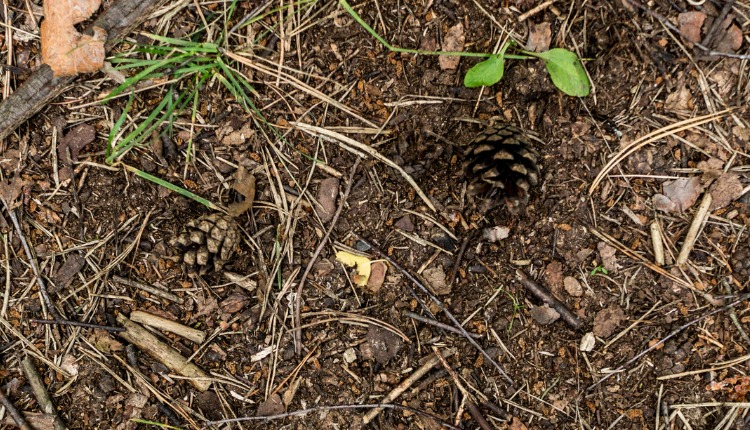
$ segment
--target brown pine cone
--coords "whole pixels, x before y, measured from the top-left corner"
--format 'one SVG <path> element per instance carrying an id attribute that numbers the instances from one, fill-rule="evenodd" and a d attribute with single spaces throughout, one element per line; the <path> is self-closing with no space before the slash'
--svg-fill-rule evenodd
<path id="1" fill-rule="evenodd" d="M 240 241 L 240 229 L 236 222 L 230 217 L 220 213 L 212 213 L 189 221 L 179 236 L 170 242 L 182 256 L 180 260 L 189 266 L 197 267 L 201 273 L 206 273 L 212 269 L 218 272 L 234 254 Z"/>
<path id="2" fill-rule="evenodd" d="M 530 139 L 524 131 L 513 125 L 505 123 L 499 123 L 489 127 L 477 136 L 469 145 L 465 153 L 464 169 L 470 182 L 469 193 L 473 195 L 484 194 L 491 196 L 499 195 L 503 198 L 510 212 L 516 214 L 522 211 L 528 203 L 531 186 L 536 186 L 540 180 L 539 154 L 533 147 Z"/>

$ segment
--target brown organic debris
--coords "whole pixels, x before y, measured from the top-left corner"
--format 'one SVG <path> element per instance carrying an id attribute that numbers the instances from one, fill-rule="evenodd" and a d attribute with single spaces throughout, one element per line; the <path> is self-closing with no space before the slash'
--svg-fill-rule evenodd
<path id="1" fill-rule="evenodd" d="M 376 261 L 371 264 L 371 273 L 366 286 L 367 290 L 372 293 L 377 293 L 381 288 L 384 282 L 387 271 L 387 264 L 382 261 Z"/>
<path id="2" fill-rule="evenodd" d="M 61 138 L 60 138 L 57 150 L 59 163 L 60 163 L 59 178 L 62 183 L 71 178 L 72 172 L 72 163 L 78 161 L 80 151 L 87 145 L 95 141 L 96 137 L 96 129 L 92 126 L 88 124 L 81 124 L 70 131 Z"/>
<path id="3" fill-rule="evenodd" d="M 703 12 L 693 11 L 679 13 L 678 19 L 679 29 L 690 42 L 697 43 L 701 41 L 701 29 L 706 18 L 706 16 Z"/>
<path id="4" fill-rule="evenodd" d="M 531 26 L 526 48 L 527 50 L 535 52 L 541 52 L 549 50 L 551 39 L 551 27 L 549 22 L 545 22 L 543 23 L 535 24 Z"/>
<path id="5" fill-rule="evenodd" d="M 333 177 L 331 178 L 327 178 L 321 181 L 317 196 L 317 200 L 320 205 L 316 207 L 316 213 L 320 218 L 322 223 L 325 224 L 332 220 L 336 210 L 336 201 L 338 196 L 340 183 L 338 178 Z"/>
<path id="6" fill-rule="evenodd" d="M 601 338 L 607 338 L 613 334 L 623 321 L 628 320 L 622 308 L 615 304 L 614 304 L 609 307 L 598 312 L 597 313 L 594 320 L 593 331 L 594 335 Z"/>
<path id="7" fill-rule="evenodd" d="M 242 166 L 240 166 L 236 174 L 236 180 L 232 187 L 238 193 L 242 196 L 242 201 L 233 203 L 230 203 L 227 210 L 230 216 L 237 217 L 251 209 L 255 198 L 256 190 L 256 178 Z"/>
<path id="8" fill-rule="evenodd" d="M 84 35 L 75 30 L 75 26 L 89 18 L 101 6 L 101 0 L 45 0 L 44 5 L 44 12 L 45 18 L 40 27 L 42 61 L 53 70 L 55 77 L 74 76 L 80 73 L 89 73 L 97 71 L 103 66 L 105 55 L 104 43 L 107 38 L 107 32 L 102 28 L 94 27 L 92 35 Z"/>
<path id="9" fill-rule="evenodd" d="M 460 23 L 448 29 L 443 39 L 442 47 L 442 51 L 460 52 L 464 50 L 465 37 L 463 24 Z M 460 56 L 450 55 L 440 55 L 438 60 L 441 70 L 453 70 L 457 68 L 460 60 Z"/>
<path id="10" fill-rule="evenodd" d="M 740 198 L 742 194 L 743 188 L 739 175 L 732 172 L 728 172 L 723 174 L 708 188 L 713 200 L 710 209 L 711 211 L 722 208 L 728 205 L 732 202 Z"/>

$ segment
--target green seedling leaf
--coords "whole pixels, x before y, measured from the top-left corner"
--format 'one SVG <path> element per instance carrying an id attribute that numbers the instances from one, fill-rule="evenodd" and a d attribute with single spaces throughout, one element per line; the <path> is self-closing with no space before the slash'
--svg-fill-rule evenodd
<path id="1" fill-rule="evenodd" d="M 504 73 L 504 56 L 501 54 L 490 56 L 488 59 L 476 64 L 470 69 L 469 69 L 464 78 L 464 85 L 468 88 L 472 88 L 484 86 L 490 86 L 495 84 L 500 81 Z"/>
<path id="2" fill-rule="evenodd" d="M 571 96 L 582 97 L 589 95 L 590 91 L 590 83 L 588 78 L 579 58 L 575 53 L 565 49 L 557 48 L 539 53 L 523 52 L 526 54 L 541 58 L 545 63 L 547 70 L 554 85 L 566 94 Z"/>

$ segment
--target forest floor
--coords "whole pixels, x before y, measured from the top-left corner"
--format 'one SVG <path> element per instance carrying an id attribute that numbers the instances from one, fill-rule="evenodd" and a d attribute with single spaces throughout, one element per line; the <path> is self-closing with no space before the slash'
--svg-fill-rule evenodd
<path id="1" fill-rule="evenodd" d="M 493 87 L 465 88 L 462 77 L 480 58 L 462 57 L 454 66 L 436 56 L 388 51 L 334 0 L 167 3 L 110 52 L 111 68 L 77 77 L 65 92 L 0 143 L 3 202 L 0 277 L 0 388 L 10 403 L 38 429 L 54 428 L 53 413 L 70 429 L 198 428 L 563 429 L 746 429 L 750 424 L 750 341 L 748 337 L 750 265 L 750 5 L 746 2 L 523 0 L 379 0 L 351 3 L 362 19 L 394 47 L 494 52 L 510 37 L 524 47 L 562 47 L 578 53 L 593 84 L 589 97 L 570 97 L 555 88 L 540 60 L 507 60 L 504 78 Z M 541 157 L 542 178 L 522 214 L 468 195 L 462 163 L 465 146 L 492 121 L 512 121 L 530 134 Z M 11 0 L 1 6 L 0 85 L 6 98 L 38 66 L 40 5 Z M 222 267 L 187 264 L 174 241 L 192 222 L 231 210 L 240 241 Z M 177 333 L 149 328 L 155 339 L 198 368 L 197 375 L 166 365 L 154 349 L 120 332 L 31 321 L 56 318 L 43 298 L 40 276 L 60 319 L 122 328 L 126 317 L 154 315 L 182 324 Z M 125 59 L 157 59 L 183 57 L 161 76 L 137 81 L 117 98 L 102 100 L 138 68 L 114 70 Z M 366 256 L 387 272 L 373 274 L 369 287 L 357 286 L 356 273 L 335 258 L 342 251 Z M 130 145 L 122 142 L 153 113 L 187 100 Z M 547 307 L 520 280 L 519 270 L 558 298 L 557 310 Z M 31 364 L 56 408 L 45 411 L 30 386 L 35 379 L 23 363 Z M 146 173 L 210 201 L 208 206 L 146 178 Z M 241 95 L 228 92 L 227 73 L 249 84 Z M 0 405 L 0 429 L 15 428 L 7 408 Z M 206 57 L 226 68 L 196 69 Z M 190 52 L 198 43 L 216 44 L 222 49 Z M 199 333 L 196 340 L 185 339 L 186 326 Z M 253 208 L 234 211 L 243 197 Z M 559 309 L 570 309 L 571 317 L 556 319 Z M 448 313 L 473 337 L 457 330 Z M 390 404 L 377 415 L 371 404 Z M 489 238 L 488 233 L 507 232 L 507 238 Z M 192 42 L 191 48 L 161 36 Z"/>

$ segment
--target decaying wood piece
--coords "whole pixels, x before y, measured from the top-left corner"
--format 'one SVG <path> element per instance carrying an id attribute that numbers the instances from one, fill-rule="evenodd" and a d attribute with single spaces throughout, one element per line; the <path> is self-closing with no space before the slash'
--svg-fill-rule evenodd
<path id="1" fill-rule="evenodd" d="M 168 368 L 174 372 L 185 377 L 193 386 L 202 392 L 207 390 L 211 384 L 209 377 L 203 370 L 193 363 L 189 362 L 175 349 L 159 340 L 156 336 L 152 334 L 140 325 L 132 321 L 120 313 L 117 317 L 117 321 L 126 328 L 126 331 L 118 333 L 119 336 L 137 347 L 163 364 Z"/>
<path id="2" fill-rule="evenodd" d="M 55 78 L 49 66 L 43 64 L 7 99 L 0 103 L 0 141 L 10 135 L 15 129 L 63 92 L 69 84 L 73 82 L 74 77 L 67 77 Z M 132 30 L 156 8 L 167 1 L 164 0 L 118 0 L 108 9 L 102 12 L 96 20 L 86 29 L 85 33 L 89 33 L 94 26 L 104 29 L 108 34 L 108 40 L 105 47 L 108 51 Z"/>
<path id="3" fill-rule="evenodd" d="M 27 355 L 21 362 L 22 370 L 24 374 L 41 409 L 47 415 L 53 417 L 52 422 L 52 426 L 44 428 L 52 428 L 55 430 L 66 430 L 67 428 L 59 416 L 57 416 L 55 406 L 30 356 Z M 42 428 L 36 426 L 33 428 Z"/>

